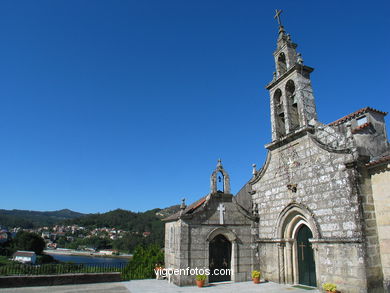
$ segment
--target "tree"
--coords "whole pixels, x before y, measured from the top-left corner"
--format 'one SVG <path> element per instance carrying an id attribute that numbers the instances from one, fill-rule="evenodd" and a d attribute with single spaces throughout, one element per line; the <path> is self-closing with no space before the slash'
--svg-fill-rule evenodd
<path id="1" fill-rule="evenodd" d="M 164 255 L 161 249 L 158 245 L 153 244 L 146 246 L 137 246 L 134 253 L 133 258 L 129 262 L 122 274 L 122 279 L 143 279 L 154 278 L 154 269 L 157 264 L 163 264 L 164 260 Z"/>
<path id="2" fill-rule="evenodd" d="M 45 243 L 43 239 L 38 235 L 37 234 L 23 231 L 17 233 L 16 237 L 13 239 L 12 244 L 13 249 L 16 250 L 34 251 L 37 254 L 42 254 L 43 251 L 45 247 Z"/>

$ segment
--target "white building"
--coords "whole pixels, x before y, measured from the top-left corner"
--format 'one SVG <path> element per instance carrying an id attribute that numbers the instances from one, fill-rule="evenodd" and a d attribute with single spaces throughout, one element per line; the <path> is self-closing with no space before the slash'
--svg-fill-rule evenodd
<path id="1" fill-rule="evenodd" d="M 18 251 L 13 254 L 13 260 L 16 261 L 23 263 L 28 263 L 35 264 L 36 260 L 36 256 L 35 252 L 31 251 Z"/>

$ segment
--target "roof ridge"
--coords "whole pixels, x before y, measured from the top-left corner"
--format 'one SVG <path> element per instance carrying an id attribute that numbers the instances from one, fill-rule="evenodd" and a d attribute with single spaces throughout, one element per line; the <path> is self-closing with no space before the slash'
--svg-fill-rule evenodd
<path id="1" fill-rule="evenodd" d="M 389 113 L 382 111 L 378 110 L 371 107 L 367 106 L 349 114 L 340 118 L 339 119 L 328 124 L 328 126 L 332 126 L 340 124 L 359 115 L 367 112 L 368 111 L 375 112 L 383 115 L 387 115 Z"/>

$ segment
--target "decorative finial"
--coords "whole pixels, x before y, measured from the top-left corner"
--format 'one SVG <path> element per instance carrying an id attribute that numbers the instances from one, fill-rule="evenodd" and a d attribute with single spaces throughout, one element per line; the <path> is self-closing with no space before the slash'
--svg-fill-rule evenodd
<path id="1" fill-rule="evenodd" d="M 256 164 L 252 164 L 252 169 L 253 167 L 252 172 L 253 173 L 251 174 L 256 175 L 257 171 L 256 170 Z"/>
<path id="2" fill-rule="evenodd" d="M 186 198 L 182 198 L 181 200 L 182 202 L 180 206 L 180 209 L 183 210 L 186 208 L 185 199 Z"/>
<path id="3" fill-rule="evenodd" d="M 276 80 L 277 76 L 277 73 L 275 72 L 273 72 L 273 80 Z"/>
<path id="4" fill-rule="evenodd" d="M 303 65 L 304 60 L 303 59 L 300 52 L 299 54 L 298 52 L 297 57 L 297 63 L 301 65 Z"/>
<path id="5" fill-rule="evenodd" d="M 275 9 L 276 15 L 275 13 L 274 19 L 278 19 L 277 20 L 279 27 L 282 27 L 281 18 L 280 20 L 280 15 L 282 12 L 282 10 Z"/>
<path id="6" fill-rule="evenodd" d="M 218 159 L 217 167 L 222 167 L 222 163 L 221 159 Z"/>
<path id="7" fill-rule="evenodd" d="M 180 218 L 184 213 L 184 211 L 186 207 L 185 200 L 185 198 L 182 198 L 181 202 L 182 200 L 182 202 L 180 206 Z"/>

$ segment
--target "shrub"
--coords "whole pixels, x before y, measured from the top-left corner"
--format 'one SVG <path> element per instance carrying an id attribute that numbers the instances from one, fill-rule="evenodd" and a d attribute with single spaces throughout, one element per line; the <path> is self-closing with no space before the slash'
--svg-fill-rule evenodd
<path id="1" fill-rule="evenodd" d="M 199 281 L 205 281 L 207 277 L 204 273 L 203 275 L 196 275 L 196 280 Z"/>
<path id="2" fill-rule="evenodd" d="M 44 255 L 38 255 L 37 258 L 37 264 L 43 264 L 54 263 L 58 263 L 57 259 L 56 261 L 51 255 L 42 254 Z"/>
<path id="3" fill-rule="evenodd" d="M 252 270 L 252 278 L 260 278 L 261 274 L 259 271 L 254 270 L 253 272 Z"/>
<path id="4" fill-rule="evenodd" d="M 324 283 L 322 286 L 323 289 L 327 291 L 334 292 L 336 292 L 337 286 L 335 284 L 331 283 Z"/>

